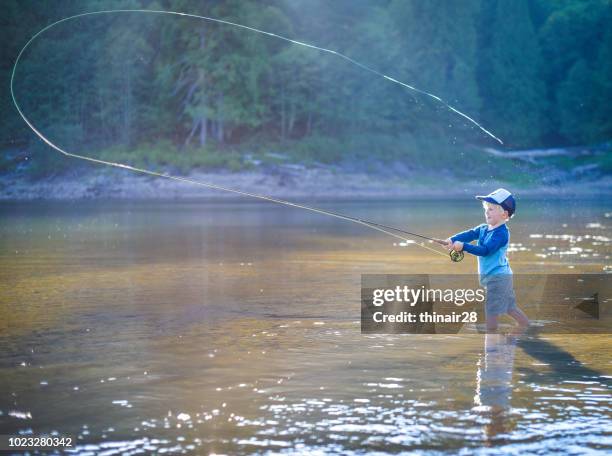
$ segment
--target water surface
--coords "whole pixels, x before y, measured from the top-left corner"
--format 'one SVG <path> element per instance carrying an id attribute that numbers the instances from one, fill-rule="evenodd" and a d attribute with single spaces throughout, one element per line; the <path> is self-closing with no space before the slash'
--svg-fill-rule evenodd
<path id="1" fill-rule="evenodd" d="M 56 432 L 76 436 L 80 454 L 221 453 L 397 453 L 411 451 L 438 453 L 525 453 L 610 451 L 612 440 L 610 335 L 548 335 L 534 338 L 509 335 L 361 335 L 359 323 L 361 273 L 473 273 L 476 266 L 473 257 L 454 265 L 447 257 L 354 224 L 268 203 L 227 202 L 2 204 L 0 241 L 0 434 L 40 434 Z M 510 261 L 515 272 L 609 272 L 612 205 L 587 201 L 525 202 L 511 223 Z M 315 202 L 326 209 L 442 237 L 482 222 L 482 210 L 474 202 L 409 201 L 401 202 Z"/>

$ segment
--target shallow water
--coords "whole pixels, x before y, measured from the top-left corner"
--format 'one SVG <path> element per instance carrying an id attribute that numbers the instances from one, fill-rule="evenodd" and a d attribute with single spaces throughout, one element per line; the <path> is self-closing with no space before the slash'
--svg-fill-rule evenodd
<path id="1" fill-rule="evenodd" d="M 612 419 L 610 335 L 553 335 L 526 337 L 469 334 L 449 335 L 361 335 L 359 323 L 361 273 L 471 273 L 476 269 L 473 257 L 455 265 L 448 258 L 353 224 L 294 209 L 259 203 L 171 203 L 127 203 L 3 204 L 0 210 L 0 434 L 36 435 L 54 432 L 77 437 L 75 452 L 82 454 L 219 453 L 397 453 L 411 451 L 438 453 L 577 453 L 610 451 Z M 511 263 L 515 272 L 602 272 L 611 270 L 612 207 L 595 201 L 524 202 L 522 211 L 511 222 Z M 325 208 L 440 237 L 480 223 L 483 212 L 473 202 L 409 201 L 403 202 L 317 203 Z"/>

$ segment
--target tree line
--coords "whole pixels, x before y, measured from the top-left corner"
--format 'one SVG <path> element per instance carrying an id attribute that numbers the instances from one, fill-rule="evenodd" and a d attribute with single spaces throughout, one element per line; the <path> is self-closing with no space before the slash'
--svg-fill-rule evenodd
<path id="1" fill-rule="evenodd" d="M 65 22 L 43 34 L 25 54 L 16 75 L 15 91 L 26 113 L 45 134 L 70 149 L 130 147 L 163 141 L 183 151 L 213 145 L 218 149 L 246 143 L 270 144 L 307 141 L 311 138 L 336 138 L 354 145 L 371 137 L 443 137 L 451 141 L 488 142 L 477 129 L 435 100 L 375 76 L 337 56 L 217 22 L 157 14 L 122 13 L 87 16 Z M 32 143 L 33 138 L 13 109 L 7 85 L 17 52 L 36 31 L 59 19 L 84 12 L 117 9 L 170 10 L 212 17 L 256 28 L 339 52 L 369 67 L 435 95 L 480 122 L 514 148 L 523 148 L 602 143 L 612 138 L 612 3 L 608 0 L 268 0 L 261 1 L 219 0 L 196 2 L 187 0 L 56 2 L 5 0 L 1 31 L 4 45 L 0 59 L 2 130 L 3 146 Z M 377 154 L 376 146 L 368 146 L 372 156 Z"/>

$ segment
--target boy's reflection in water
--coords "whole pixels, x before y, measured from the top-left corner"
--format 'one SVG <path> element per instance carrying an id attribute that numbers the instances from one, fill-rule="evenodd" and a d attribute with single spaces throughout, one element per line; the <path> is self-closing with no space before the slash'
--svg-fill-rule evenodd
<path id="1" fill-rule="evenodd" d="M 486 333 L 484 341 L 484 356 L 480 358 L 478 362 L 476 392 L 474 399 L 478 411 L 482 413 L 487 422 L 484 427 L 485 437 L 488 444 L 498 435 L 506 432 L 506 425 L 507 413 L 511 406 L 513 367 L 516 347 L 521 332 L 507 334 L 495 333 Z"/>
<path id="2" fill-rule="evenodd" d="M 484 346 L 484 356 L 478 360 L 476 394 L 474 398 L 477 411 L 481 413 L 486 422 L 484 432 L 487 446 L 499 440 L 498 436 L 505 434 L 508 430 L 508 412 L 511 407 L 512 391 L 512 380 L 516 347 L 531 357 L 546 364 L 549 370 L 548 375 L 523 368 L 521 371 L 527 381 L 532 382 L 557 384 L 567 380 L 596 382 L 603 388 L 610 389 L 612 383 L 603 373 L 585 366 L 570 353 L 550 342 L 538 337 L 538 328 L 531 327 L 527 329 L 516 328 L 514 332 L 506 334 L 498 333 L 485 333 Z"/>

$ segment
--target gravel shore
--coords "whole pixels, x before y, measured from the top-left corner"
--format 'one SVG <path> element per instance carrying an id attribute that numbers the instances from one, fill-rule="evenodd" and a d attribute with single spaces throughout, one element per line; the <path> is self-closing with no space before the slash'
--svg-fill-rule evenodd
<path id="1" fill-rule="evenodd" d="M 562 197 L 595 197 L 612 195 L 612 177 L 605 176 L 595 181 L 565 183 L 561 185 L 540 185 L 536 183 L 519 188 L 514 184 L 491 178 L 477 181 L 460 179 L 444 173 L 429 175 L 417 172 L 409 173 L 405 176 L 349 172 L 331 168 L 310 168 L 294 165 L 239 172 L 196 172 L 180 177 L 243 191 L 285 199 L 333 198 L 338 199 L 395 199 L 417 197 L 445 197 L 460 198 L 465 194 L 471 195 L 505 185 L 509 187 L 518 195 L 526 196 L 551 195 Z M 132 171 L 120 169 L 103 169 L 86 172 L 74 172 L 55 177 L 33 181 L 15 174 L 0 177 L 0 200 L 59 200 L 114 199 L 181 200 L 238 197 L 235 193 L 215 190 L 192 183 L 181 182 L 166 178 L 142 175 Z"/>

